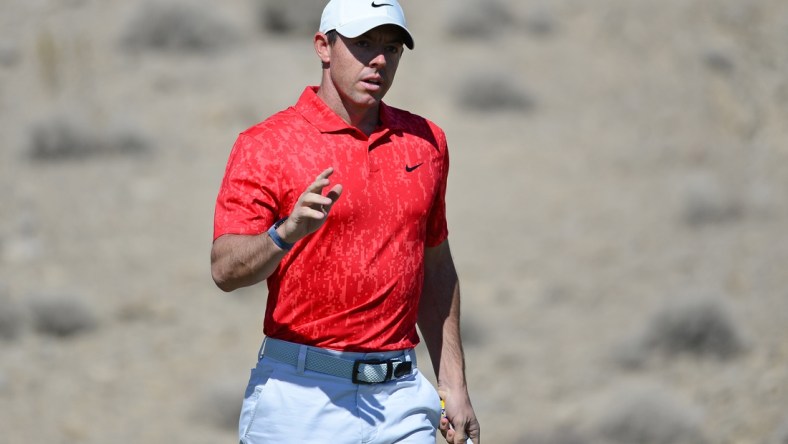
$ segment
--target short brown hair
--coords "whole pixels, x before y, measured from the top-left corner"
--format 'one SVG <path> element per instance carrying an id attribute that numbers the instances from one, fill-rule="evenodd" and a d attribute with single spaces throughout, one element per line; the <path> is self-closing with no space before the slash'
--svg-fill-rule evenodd
<path id="1" fill-rule="evenodd" d="M 327 35 L 329 46 L 333 46 L 336 41 L 338 37 L 338 32 L 335 30 L 330 30 L 326 32 L 326 37 Z"/>

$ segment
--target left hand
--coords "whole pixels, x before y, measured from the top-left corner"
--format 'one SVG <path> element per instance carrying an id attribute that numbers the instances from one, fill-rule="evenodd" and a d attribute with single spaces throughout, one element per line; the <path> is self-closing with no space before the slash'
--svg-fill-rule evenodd
<path id="1" fill-rule="evenodd" d="M 460 390 L 452 392 L 439 390 L 440 397 L 444 400 L 446 416 L 440 419 L 439 430 L 449 444 L 466 444 L 468 438 L 475 444 L 480 444 L 480 427 L 468 395 L 466 391 Z"/>

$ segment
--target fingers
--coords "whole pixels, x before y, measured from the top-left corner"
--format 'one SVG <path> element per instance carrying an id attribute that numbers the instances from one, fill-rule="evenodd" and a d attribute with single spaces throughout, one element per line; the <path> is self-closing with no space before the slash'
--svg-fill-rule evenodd
<path id="1" fill-rule="evenodd" d="M 323 189 L 331 183 L 328 178 L 332 175 L 334 171 L 333 167 L 329 167 L 318 175 L 315 180 L 309 185 L 300 198 L 300 204 L 303 206 L 308 206 L 313 208 L 324 214 L 328 212 L 333 204 L 338 199 L 342 192 L 342 186 L 338 184 L 333 187 L 326 196 L 322 195 Z"/>
<path id="2" fill-rule="evenodd" d="M 465 434 L 457 431 L 451 428 L 447 433 L 447 439 L 450 443 L 455 444 L 466 444 L 466 439 Z"/>
<path id="3" fill-rule="evenodd" d="M 321 196 L 324 188 L 330 184 L 329 177 L 333 174 L 334 170 L 333 167 L 329 167 L 316 177 L 315 181 L 308 186 L 304 194 L 313 194 Z M 323 202 L 319 205 L 330 205 L 338 199 L 342 191 L 342 186 L 337 183 L 326 196 L 332 201 L 328 202 Z"/>
<path id="4" fill-rule="evenodd" d="M 343 187 L 339 184 L 334 185 L 326 195 L 322 194 L 324 188 L 330 185 L 329 177 L 334 173 L 334 168 L 327 168 L 317 176 L 313 182 L 309 184 L 300 196 L 292 209 L 287 221 L 280 234 L 283 238 L 292 243 L 314 232 L 323 225 L 329 212 L 342 193 Z"/>
<path id="5" fill-rule="evenodd" d="M 446 440 L 450 444 L 465 444 L 466 440 L 463 434 L 456 431 L 450 421 L 446 417 L 442 417 L 439 424 L 439 429 L 441 433 Z"/>
<path id="6" fill-rule="evenodd" d="M 451 422 L 446 417 L 442 417 L 439 423 L 439 430 L 449 444 L 467 444 L 471 443 L 475 444 L 479 444 L 480 440 L 478 430 L 478 426 L 474 428 L 474 424 L 470 423 L 463 423 L 457 431 Z"/>
<path id="7" fill-rule="evenodd" d="M 310 219 L 321 220 L 326 216 L 326 212 L 309 207 L 303 207 L 298 210 L 297 218 L 305 220 Z"/>
<path id="8" fill-rule="evenodd" d="M 470 444 L 480 444 L 480 431 L 478 423 L 474 417 L 465 426 L 465 433 L 463 438 L 459 442 Z"/>
<path id="9" fill-rule="evenodd" d="M 308 206 L 314 208 L 318 208 L 322 206 L 329 206 L 333 204 L 334 200 L 330 197 L 315 193 L 306 193 L 301 197 L 301 202 L 303 206 Z"/>
<path id="10" fill-rule="evenodd" d="M 314 182 L 310 184 L 306 191 L 318 194 L 322 194 L 322 189 L 330 183 L 328 178 L 332 175 L 334 171 L 333 167 L 329 167 L 318 175 Z"/>
<path id="11" fill-rule="evenodd" d="M 449 425 L 449 421 L 446 417 L 442 417 L 439 423 L 439 430 L 442 435 L 446 441 L 450 443 L 451 442 L 448 436 L 448 433 L 450 429 Z"/>
<path id="12" fill-rule="evenodd" d="M 328 178 L 329 177 L 333 174 L 334 170 L 333 167 L 328 167 L 322 172 L 321 173 L 318 177 Z"/>

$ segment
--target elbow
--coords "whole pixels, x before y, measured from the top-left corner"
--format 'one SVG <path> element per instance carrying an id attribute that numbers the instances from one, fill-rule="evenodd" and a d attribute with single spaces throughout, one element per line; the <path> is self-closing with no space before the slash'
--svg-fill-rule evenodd
<path id="1" fill-rule="evenodd" d="M 236 289 L 225 282 L 219 282 L 221 281 L 214 280 L 215 283 L 217 287 L 221 290 L 226 293 L 229 293 Z"/>
<path id="2" fill-rule="evenodd" d="M 211 250 L 210 261 L 212 278 L 216 286 L 224 292 L 230 292 L 236 289 L 238 285 L 234 285 L 234 279 L 232 273 L 232 268 L 227 262 L 225 255 L 221 255 L 221 249 L 217 248 L 217 243 L 215 242 Z"/>
<path id="3" fill-rule="evenodd" d="M 230 292 L 236 289 L 238 287 L 233 285 L 233 281 L 231 277 L 228 273 L 215 264 L 212 264 L 211 271 L 212 277 L 215 284 L 218 288 L 225 292 Z"/>

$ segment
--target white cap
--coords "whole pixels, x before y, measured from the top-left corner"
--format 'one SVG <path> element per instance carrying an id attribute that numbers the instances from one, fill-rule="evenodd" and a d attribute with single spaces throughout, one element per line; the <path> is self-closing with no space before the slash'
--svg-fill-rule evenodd
<path id="1" fill-rule="evenodd" d="M 414 47 L 414 41 L 408 29 L 403 10 L 397 0 L 330 0 L 322 14 L 319 31 L 323 33 L 334 30 L 343 36 L 350 38 L 355 38 L 376 27 L 387 24 L 397 25 L 405 31 L 405 44 L 411 51 Z"/>

